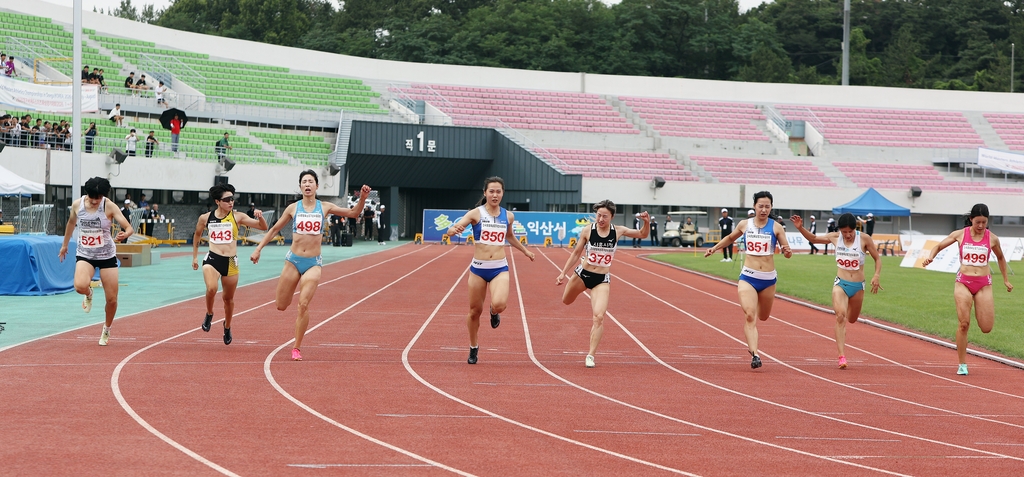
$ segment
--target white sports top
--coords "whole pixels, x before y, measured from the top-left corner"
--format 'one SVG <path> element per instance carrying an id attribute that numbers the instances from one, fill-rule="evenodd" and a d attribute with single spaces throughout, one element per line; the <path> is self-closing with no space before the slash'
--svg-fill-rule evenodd
<path id="1" fill-rule="evenodd" d="M 87 196 L 82 196 L 77 214 L 77 228 L 78 236 L 76 252 L 76 256 L 91 260 L 105 260 L 115 257 L 116 249 L 111 233 L 112 222 L 105 214 L 106 197 L 102 198 L 97 210 L 93 212 L 87 212 L 85 205 Z"/>
<path id="2" fill-rule="evenodd" d="M 838 268 L 850 271 L 857 271 L 862 269 L 865 256 L 861 243 L 861 236 L 860 232 L 856 232 L 853 244 L 848 247 L 841 234 L 836 243 L 836 250 L 835 257 Z"/>

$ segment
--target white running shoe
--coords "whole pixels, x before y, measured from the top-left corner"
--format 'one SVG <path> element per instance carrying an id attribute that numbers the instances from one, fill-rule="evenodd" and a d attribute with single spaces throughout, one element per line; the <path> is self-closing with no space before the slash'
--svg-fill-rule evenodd
<path id="1" fill-rule="evenodd" d="M 109 332 L 109 328 L 105 326 L 104 325 L 98 344 L 101 346 L 106 346 L 108 343 L 110 337 Z"/>
<path id="2" fill-rule="evenodd" d="M 734 261 L 730 258 L 728 258 L 724 261 L 729 262 L 731 262 Z"/>
<path id="3" fill-rule="evenodd" d="M 729 260 L 726 258 L 724 258 L 719 261 L 721 262 L 726 262 Z"/>
<path id="4" fill-rule="evenodd" d="M 587 357 L 586 355 L 585 366 L 588 368 L 593 368 L 596 366 L 594 357 L 590 355 L 588 355 Z"/>
<path id="5" fill-rule="evenodd" d="M 90 312 L 92 307 L 93 293 L 91 289 L 90 288 L 90 292 L 83 300 L 83 308 L 85 313 L 89 313 Z"/>

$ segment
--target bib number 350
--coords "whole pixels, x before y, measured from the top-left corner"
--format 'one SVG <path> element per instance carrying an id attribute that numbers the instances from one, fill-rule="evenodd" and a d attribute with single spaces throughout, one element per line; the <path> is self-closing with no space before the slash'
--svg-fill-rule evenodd
<path id="1" fill-rule="evenodd" d="M 482 230 L 480 236 L 480 240 L 484 242 L 499 243 L 504 242 L 506 233 L 505 231 L 496 231 Z"/>

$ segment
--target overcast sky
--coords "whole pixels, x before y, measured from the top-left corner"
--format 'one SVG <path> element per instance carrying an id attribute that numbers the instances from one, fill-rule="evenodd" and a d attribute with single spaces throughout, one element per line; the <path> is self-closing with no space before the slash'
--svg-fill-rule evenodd
<path id="1" fill-rule="evenodd" d="M 92 11 L 94 7 L 105 11 L 118 8 L 120 4 L 120 0 L 82 0 L 83 11 Z M 171 0 L 132 0 L 133 6 L 140 10 L 144 6 L 148 4 L 153 4 L 158 11 L 165 8 L 170 5 Z M 740 12 L 743 12 L 762 3 L 764 0 L 739 0 Z M 69 7 L 73 6 L 75 0 L 43 0 L 52 3 Z M 617 4 L 620 0 L 601 0 L 608 4 Z"/>

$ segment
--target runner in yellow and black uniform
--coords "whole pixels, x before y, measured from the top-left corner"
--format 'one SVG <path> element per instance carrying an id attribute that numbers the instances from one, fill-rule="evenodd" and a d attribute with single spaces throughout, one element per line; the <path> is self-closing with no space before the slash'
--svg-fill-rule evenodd
<path id="1" fill-rule="evenodd" d="M 229 184 L 218 184 L 210 189 L 210 197 L 217 203 L 217 208 L 199 217 L 193 239 L 193 270 L 199 269 L 198 256 L 198 246 L 204 230 L 208 230 L 210 248 L 202 263 L 203 274 L 206 287 L 206 303 L 207 311 L 202 326 L 203 331 L 209 332 L 212 323 L 214 299 L 218 290 L 218 278 L 223 285 L 223 298 L 225 312 L 224 327 L 224 344 L 230 344 L 232 340 L 230 328 L 233 311 L 233 297 L 238 281 L 239 272 L 237 254 L 238 226 L 243 225 L 265 231 L 269 227 L 260 210 L 255 210 L 253 219 L 243 213 L 236 217 L 233 211 L 235 188 Z"/>

